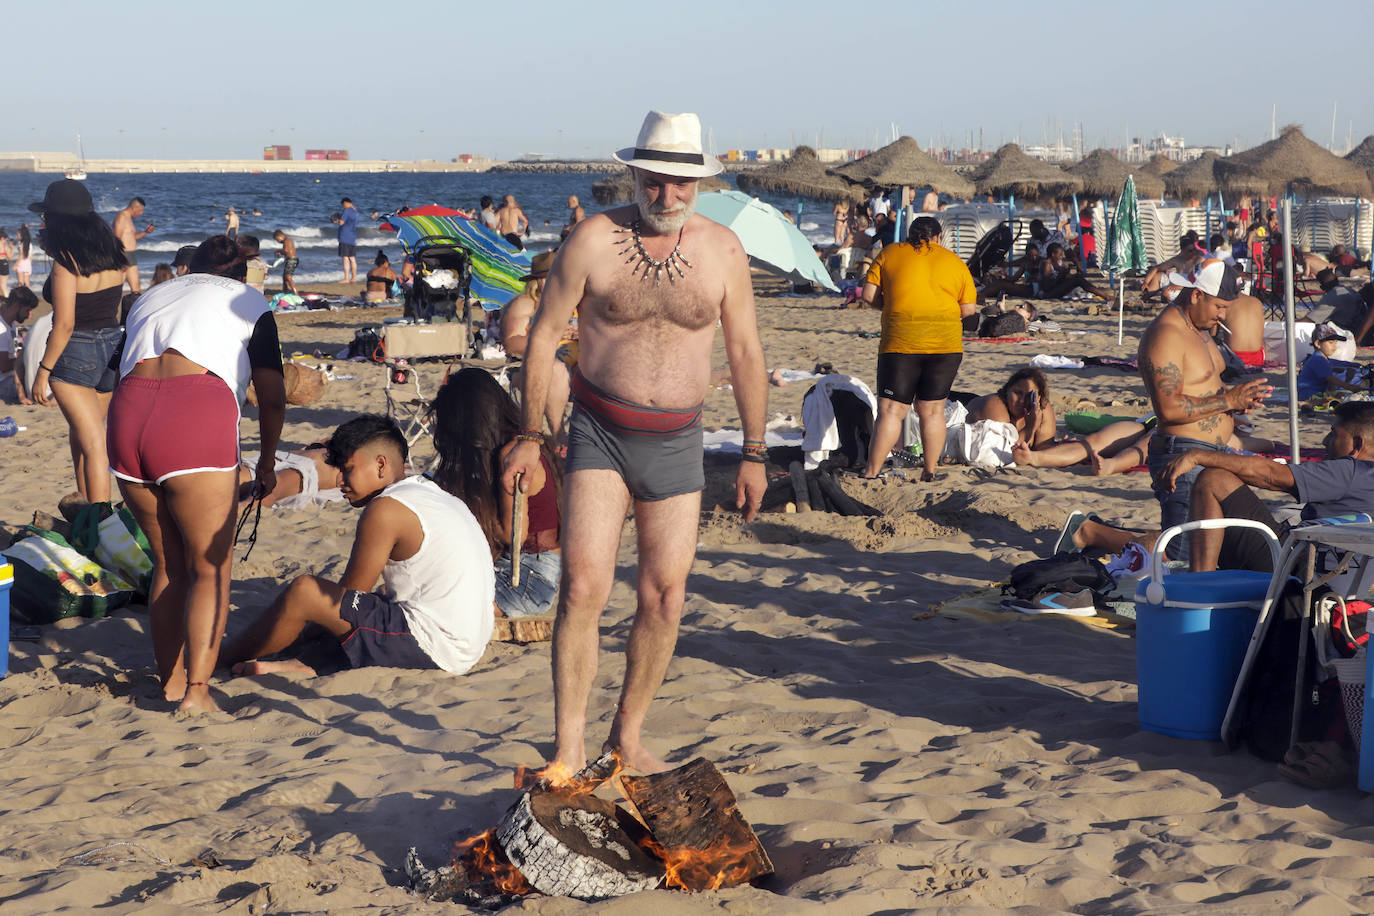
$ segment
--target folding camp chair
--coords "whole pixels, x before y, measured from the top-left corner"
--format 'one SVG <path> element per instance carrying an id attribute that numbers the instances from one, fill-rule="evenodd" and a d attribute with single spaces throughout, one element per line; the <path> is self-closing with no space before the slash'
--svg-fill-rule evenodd
<path id="1" fill-rule="evenodd" d="M 1246 654 L 1221 730 L 1223 741 L 1229 740 L 1235 728 L 1234 720 L 1277 604 L 1290 577 L 1296 577 L 1302 585 L 1305 622 L 1297 645 L 1299 679 L 1304 676 L 1312 634 L 1311 625 L 1321 619 L 1313 604 L 1313 593 L 1324 587 L 1343 599 L 1362 598 L 1374 583 L 1374 526 L 1365 515 L 1358 522 L 1339 519 L 1320 520 L 1292 529 L 1286 538 Z M 1296 741 L 1304 698 L 1299 682 L 1295 687 L 1288 742 Z"/>
<path id="2" fill-rule="evenodd" d="M 432 396 L 426 395 L 422 389 L 419 374 L 412 365 L 388 359 L 384 364 L 387 373 L 384 390 L 387 406 L 386 415 L 397 423 L 409 447 L 413 447 L 423 436 L 433 437 L 433 419 Z M 413 387 L 414 397 L 408 394 Z"/>

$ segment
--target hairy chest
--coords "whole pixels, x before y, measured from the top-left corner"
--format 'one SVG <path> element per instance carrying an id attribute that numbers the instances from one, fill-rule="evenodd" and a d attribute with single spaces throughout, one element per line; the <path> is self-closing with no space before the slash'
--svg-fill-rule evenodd
<path id="1" fill-rule="evenodd" d="M 613 266 L 589 278 L 587 294 L 581 307 L 583 317 L 613 326 L 645 325 L 674 327 L 689 331 L 696 331 L 712 326 L 719 318 L 724 285 L 697 268 L 687 268 L 683 276 L 674 275 L 673 281 L 663 274 L 655 283 L 655 270 L 650 266 L 647 277 L 642 264 L 636 269 L 618 259 Z"/>

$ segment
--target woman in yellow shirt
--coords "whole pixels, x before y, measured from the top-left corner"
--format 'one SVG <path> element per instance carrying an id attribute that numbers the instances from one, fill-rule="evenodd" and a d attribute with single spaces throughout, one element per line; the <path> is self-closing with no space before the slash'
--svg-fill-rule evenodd
<path id="1" fill-rule="evenodd" d="M 963 355 L 961 318 L 975 312 L 977 294 L 972 275 L 959 257 L 940 245 L 942 227 L 933 216 L 914 219 L 906 242 L 885 247 L 867 274 L 863 299 L 882 308 L 882 328 L 877 373 L 879 407 L 865 477 L 876 477 L 898 440 L 906 413 L 913 405 L 920 420 L 924 462 L 923 481 L 933 480 L 935 467 L 945 444 L 944 406 Z"/>

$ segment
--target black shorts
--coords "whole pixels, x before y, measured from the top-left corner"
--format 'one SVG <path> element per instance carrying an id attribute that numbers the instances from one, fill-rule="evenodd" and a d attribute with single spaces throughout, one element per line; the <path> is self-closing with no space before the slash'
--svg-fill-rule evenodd
<path id="1" fill-rule="evenodd" d="M 924 354 L 884 353 L 879 355 L 877 373 L 878 393 L 880 397 L 907 404 L 917 401 L 943 401 L 948 397 L 963 356 L 962 352 L 956 353 Z"/>
<path id="2" fill-rule="evenodd" d="M 515 249 L 523 251 L 525 247 L 523 240 L 517 233 L 508 233 L 503 236 Z"/>
<path id="3" fill-rule="evenodd" d="M 1218 568 L 1225 570 L 1249 570 L 1273 573 L 1271 552 L 1262 534 L 1250 528 L 1224 528 L 1224 535 L 1218 559 Z M 1243 485 L 1219 504 L 1223 518 L 1253 520 L 1268 526 L 1282 542 L 1288 528 L 1277 522 L 1270 511 L 1249 486 Z"/>
<path id="4" fill-rule="evenodd" d="M 346 590 L 341 603 L 340 617 L 353 626 L 353 630 L 340 642 L 341 647 L 352 668 L 372 666 L 429 670 L 437 670 L 438 666 L 420 647 L 410 631 L 406 617 L 401 607 L 374 593 Z"/>
<path id="5" fill-rule="evenodd" d="M 338 256 L 347 258 L 348 257 L 356 257 L 356 244 L 353 244 L 338 242 Z"/>

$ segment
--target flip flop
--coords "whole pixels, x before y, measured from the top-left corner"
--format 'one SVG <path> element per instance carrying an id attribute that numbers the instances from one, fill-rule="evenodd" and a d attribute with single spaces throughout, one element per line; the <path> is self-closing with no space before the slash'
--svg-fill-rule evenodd
<path id="1" fill-rule="evenodd" d="M 1084 522 L 1088 520 L 1089 516 L 1076 510 L 1069 514 L 1054 545 L 1052 556 L 1064 552 L 1076 552 L 1080 549 L 1073 543 L 1073 536 Z"/>
<path id="2" fill-rule="evenodd" d="M 1355 766 L 1337 741 L 1302 742 L 1289 749 L 1284 762 L 1278 765 L 1279 772 L 1287 778 L 1306 787 L 1316 789 L 1346 788 L 1354 785 L 1356 774 Z"/>

